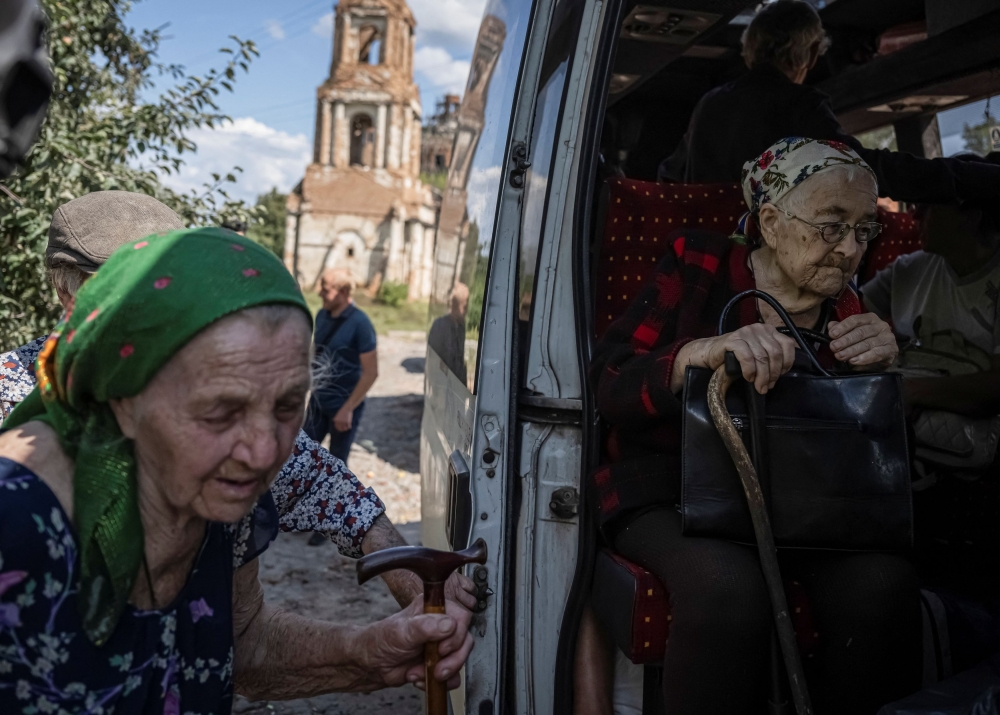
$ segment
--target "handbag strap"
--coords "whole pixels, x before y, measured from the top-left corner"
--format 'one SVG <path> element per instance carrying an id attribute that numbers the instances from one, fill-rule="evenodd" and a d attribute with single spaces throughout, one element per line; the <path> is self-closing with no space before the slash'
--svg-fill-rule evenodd
<path id="1" fill-rule="evenodd" d="M 724 334 L 724 326 L 730 310 L 737 304 L 748 297 L 754 297 L 767 303 L 778 315 L 784 323 L 790 334 L 807 356 L 815 370 L 820 374 L 827 377 L 831 376 L 829 372 L 821 366 L 814 351 L 805 340 L 797 327 L 782 306 L 771 296 L 765 292 L 757 289 L 750 289 L 742 292 L 733 297 L 725 306 L 719 319 L 718 330 L 719 335 Z"/>

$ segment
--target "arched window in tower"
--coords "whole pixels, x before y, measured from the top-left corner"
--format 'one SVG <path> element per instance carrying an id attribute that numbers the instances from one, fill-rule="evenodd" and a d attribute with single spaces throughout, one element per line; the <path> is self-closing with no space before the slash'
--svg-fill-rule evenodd
<path id="1" fill-rule="evenodd" d="M 358 33 L 360 50 L 359 53 L 359 63 L 364 64 L 377 65 L 381 63 L 382 41 L 381 33 L 377 27 L 370 25 L 360 27 Z"/>
<path id="2" fill-rule="evenodd" d="M 366 114 L 358 114 L 351 120 L 350 160 L 350 164 L 370 167 L 374 165 L 375 145 L 375 130 L 371 117 Z"/>

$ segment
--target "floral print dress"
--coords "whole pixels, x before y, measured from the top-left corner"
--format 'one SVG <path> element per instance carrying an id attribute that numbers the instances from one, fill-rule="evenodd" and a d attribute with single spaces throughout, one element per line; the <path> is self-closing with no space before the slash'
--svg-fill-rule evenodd
<path id="1" fill-rule="evenodd" d="M 188 580 L 172 604 L 163 609 L 142 611 L 128 605 L 112 637 L 100 648 L 91 643 L 82 629 L 77 600 L 79 586 L 77 545 L 67 516 L 49 487 L 28 468 L 0 457 L 0 713 L 10 715 L 229 715 L 232 704 L 233 632 L 231 600 L 233 567 L 258 555 L 278 530 L 272 501 L 269 514 L 260 507 L 236 527 L 210 523 Z"/>

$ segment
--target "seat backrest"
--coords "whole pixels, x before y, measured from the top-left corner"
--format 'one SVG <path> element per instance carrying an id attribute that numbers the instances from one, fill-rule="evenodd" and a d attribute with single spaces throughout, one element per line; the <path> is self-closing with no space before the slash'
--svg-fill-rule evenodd
<path id="1" fill-rule="evenodd" d="M 677 229 L 692 228 L 715 231 L 728 235 L 735 230 L 739 219 L 746 209 L 739 184 L 660 184 L 613 177 L 607 181 L 609 194 L 595 288 L 595 337 L 600 338 L 610 324 L 622 314 L 644 286 L 664 253 L 667 237 Z"/>
<path id="2" fill-rule="evenodd" d="M 878 220 L 883 226 L 882 232 L 868 250 L 859 275 L 859 285 L 863 285 L 898 257 L 922 249 L 922 241 L 919 225 L 911 213 L 903 212 L 898 213 L 887 211 L 880 206 L 878 210 Z"/>

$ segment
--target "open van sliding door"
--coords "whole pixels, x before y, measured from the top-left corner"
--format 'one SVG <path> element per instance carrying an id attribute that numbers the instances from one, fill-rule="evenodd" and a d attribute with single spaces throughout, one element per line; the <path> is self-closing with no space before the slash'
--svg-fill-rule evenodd
<path id="1" fill-rule="evenodd" d="M 559 702 L 571 701 L 566 679 L 557 677 L 561 632 L 564 627 L 574 628 L 577 618 L 566 616 L 577 570 L 581 522 L 580 512 L 583 462 L 583 404 L 585 380 L 581 369 L 574 302 L 574 263 L 573 198 L 579 172 L 579 145 L 586 99 L 591 87 L 592 61 L 606 2 L 590 0 L 556 0 L 535 103 L 528 154 L 532 165 L 527 174 L 519 249 L 519 324 L 521 365 L 518 376 L 517 425 L 519 441 L 516 500 L 519 505 L 513 563 L 512 683 L 515 701 L 512 711 L 529 715 L 553 714 Z"/>
<path id="2" fill-rule="evenodd" d="M 553 0 L 488 0 L 472 59 L 468 83 L 459 113 L 450 171 L 441 206 L 437 236 L 425 380 L 425 406 L 421 428 L 422 540 L 427 547 L 460 549 L 481 536 L 490 550 L 488 563 L 467 573 L 480 587 L 480 610 L 470 628 L 477 642 L 464 671 L 464 687 L 452 693 L 453 712 L 487 715 L 504 712 L 511 591 L 510 579 L 511 547 L 517 510 L 512 495 L 516 485 L 512 407 L 517 335 L 517 254 L 530 127 Z"/>

